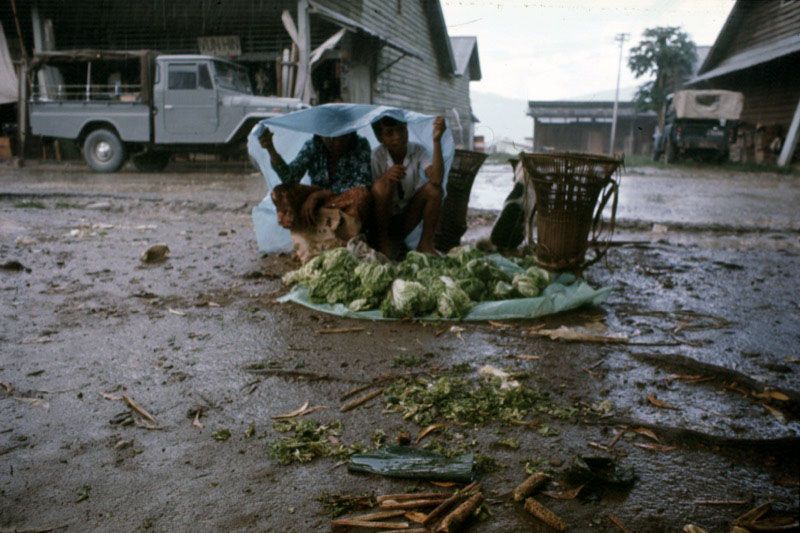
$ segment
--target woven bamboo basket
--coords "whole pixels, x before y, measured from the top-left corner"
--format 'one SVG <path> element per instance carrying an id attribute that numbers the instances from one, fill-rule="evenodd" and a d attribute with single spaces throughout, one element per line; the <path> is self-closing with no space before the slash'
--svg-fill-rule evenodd
<path id="1" fill-rule="evenodd" d="M 467 229 L 467 213 L 470 194 L 474 180 L 487 155 L 483 153 L 457 149 L 449 172 L 446 187 L 446 192 L 435 237 L 435 245 L 438 250 L 445 252 L 460 244 L 460 240 Z"/>
<path id="2" fill-rule="evenodd" d="M 527 232 L 529 243 L 535 251 L 539 264 L 550 270 L 579 272 L 601 259 L 607 251 L 614 224 L 618 195 L 619 177 L 617 172 L 623 160 L 595 154 L 563 152 L 549 153 L 521 154 L 527 185 L 534 188 L 536 196 L 536 205 L 528 222 Z M 612 201 L 610 221 L 606 226 L 601 214 L 610 200 Z M 587 258 L 587 251 L 591 248 L 594 254 Z"/>

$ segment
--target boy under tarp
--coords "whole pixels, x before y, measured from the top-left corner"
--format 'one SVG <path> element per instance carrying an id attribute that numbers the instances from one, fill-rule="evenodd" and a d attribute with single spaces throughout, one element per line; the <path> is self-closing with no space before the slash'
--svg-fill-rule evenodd
<path id="1" fill-rule="evenodd" d="M 434 116 L 391 107 L 359 104 L 328 104 L 265 120 L 255 126 L 248 137 L 248 153 L 265 178 L 270 191 L 282 182 L 272 167 L 269 155 L 258 141 L 267 125 L 274 133 L 274 143 L 277 150 L 288 160 L 294 158 L 305 142 L 315 134 L 326 137 L 336 137 L 354 132 L 367 139 L 373 149 L 379 145 L 370 125 L 386 115 L 408 124 L 409 140 L 422 145 L 429 153 L 433 151 L 432 137 Z M 292 250 L 291 232 L 278 224 L 277 212 L 269 192 L 252 213 L 257 242 L 260 251 L 266 253 Z M 454 153 L 454 145 L 450 131 L 446 130 L 441 140 L 445 171 L 445 180 L 450 168 Z M 414 250 L 419 240 L 420 231 L 419 227 L 406 238 L 405 245 Z M 307 175 L 301 183 L 308 183 Z"/>

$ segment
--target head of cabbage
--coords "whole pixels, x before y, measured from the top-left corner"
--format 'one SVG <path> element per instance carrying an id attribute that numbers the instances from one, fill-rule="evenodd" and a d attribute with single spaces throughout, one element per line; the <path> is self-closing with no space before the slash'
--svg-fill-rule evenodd
<path id="1" fill-rule="evenodd" d="M 421 283 L 414 281 L 408 281 L 401 279 L 395 279 L 392 283 L 391 287 L 381 304 L 380 309 L 383 315 L 392 318 L 408 318 L 416 316 L 423 316 L 433 311 L 436 306 L 436 301 L 432 293 Z"/>

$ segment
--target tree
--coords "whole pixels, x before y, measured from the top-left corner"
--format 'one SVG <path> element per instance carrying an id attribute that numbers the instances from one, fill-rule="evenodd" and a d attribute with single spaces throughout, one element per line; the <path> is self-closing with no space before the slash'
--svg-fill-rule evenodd
<path id="1" fill-rule="evenodd" d="M 655 110 L 658 114 L 659 127 L 663 129 L 666 96 L 678 89 L 692 73 L 694 64 L 697 60 L 696 46 L 687 33 L 680 31 L 680 27 L 656 27 L 647 29 L 643 33 L 643 38 L 638 45 L 630 49 L 628 66 L 637 78 L 646 75 L 654 75 L 655 79 L 640 86 L 634 98 L 639 110 Z"/>

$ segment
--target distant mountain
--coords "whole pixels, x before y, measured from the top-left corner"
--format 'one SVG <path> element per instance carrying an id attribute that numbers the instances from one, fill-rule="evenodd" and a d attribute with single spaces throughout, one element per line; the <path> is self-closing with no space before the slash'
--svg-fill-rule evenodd
<path id="1" fill-rule="evenodd" d="M 471 91 L 471 98 L 473 113 L 480 122 L 475 125 L 475 135 L 484 135 L 486 147 L 499 138 L 506 138 L 521 142 L 532 136 L 532 119 L 526 115 L 528 106 L 527 100 L 510 98 L 505 97 L 491 93 L 486 93 Z"/>
<path id="2" fill-rule="evenodd" d="M 565 98 L 564 100 L 573 101 L 613 101 L 615 96 L 616 88 L 578 96 Z M 632 101 L 639 87 L 638 84 L 634 86 L 620 87 L 619 92 L 619 101 Z"/>

